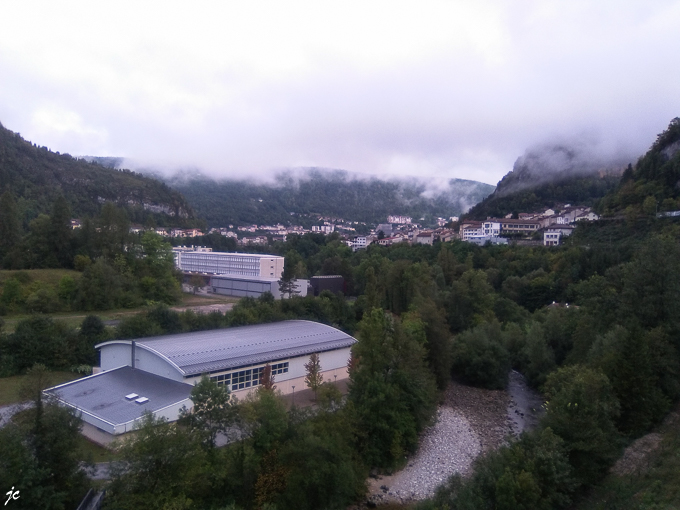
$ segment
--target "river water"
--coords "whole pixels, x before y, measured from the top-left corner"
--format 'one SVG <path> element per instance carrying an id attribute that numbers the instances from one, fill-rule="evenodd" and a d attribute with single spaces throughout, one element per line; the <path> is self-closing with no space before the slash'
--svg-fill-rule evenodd
<path id="1" fill-rule="evenodd" d="M 517 435 L 536 428 L 541 418 L 545 412 L 543 397 L 536 391 L 529 387 L 526 380 L 522 374 L 513 370 L 509 376 L 509 381 L 507 391 L 509 396 L 509 400 L 507 413 L 513 429 L 513 432 Z"/>

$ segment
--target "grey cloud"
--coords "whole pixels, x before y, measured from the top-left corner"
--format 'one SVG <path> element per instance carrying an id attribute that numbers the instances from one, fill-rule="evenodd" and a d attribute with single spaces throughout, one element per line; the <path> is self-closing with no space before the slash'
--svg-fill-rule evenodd
<path id="1" fill-rule="evenodd" d="M 144 64 L 160 59 L 152 71 L 160 73 L 145 83 L 143 70 L 112 52 L 106 64 L 79 81 L 46 81 L 37 70 L 28 70 L 5 58 L 0 47 L 0 121 L 40 145 L 75 154 L 125 156 L 131 166 L 165 169 L 197 168 L 211 176 L 271 178 L 279 169 L 311 166 L 342 168 L 358 174 L 415 175 L 443 187 L 452 176 L 496 183 L 528 147 L 566 143 L 588 148 L 583 153 L 598 160 L 628 160 L 642 154 L 668 122 L 680 113 L 680 57 L 676 50 L 676 30 L 664 26 L 663 16 L 677 19 L 677 1 L 587 7 L 564 5 L 564 25 L 541 17 L 539 4 L 529 2 L 503 12 L 507 41 L 497 59 L 473 48 L 436 50 L 418 59 L 373 69 L 330 55 L 320 55 L 310 71 L 250 83 L 236 68 L 192 69 L 189 52 L 175 63 L 170 55 L 156 54 L 153 44 L 143 53 Z M 54 107 L 57 115 L 73 112 L 81 122 L 81 130 L 40 128 L 33 120 L 34 112 Z M 153 93 L 166 79 L 165 88 Z"/>

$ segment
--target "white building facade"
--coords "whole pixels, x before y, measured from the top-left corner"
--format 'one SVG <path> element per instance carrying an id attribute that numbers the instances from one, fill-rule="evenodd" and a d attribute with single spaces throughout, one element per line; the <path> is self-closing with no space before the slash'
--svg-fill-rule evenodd
<path id="1" fill-rule="evenodd" d="M 261 254 L 191 251 L 186 251 L 173 249 L 176 267 L 184 272 L 211 274 L 227 274 L 258 277 L 280 278 L 284 268 L 284 258 L 280 256 Z"/>

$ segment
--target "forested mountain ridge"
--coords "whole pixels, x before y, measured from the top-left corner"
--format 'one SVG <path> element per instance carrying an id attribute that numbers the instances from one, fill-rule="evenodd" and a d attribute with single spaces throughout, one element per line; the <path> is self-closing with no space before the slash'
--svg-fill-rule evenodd
<path id="1" fill-rule="evenodd" d="M 638 160 L 634 167 L 630 164 L 623 174 L 619 186 L 604 197 L 601 204 L 602 211 L 606 214 L 616 214 L 624 212 L 629 216 L 642 214 L 647 215 L 662 211 L 680 210 L 680 118 L 676 117 L 670 123 L 667 129 L 656 137 L 657 139 L 648 152 Z"/>
<path id="2" fill-rule="evenodd" d="M 7 129 L 0 124 L 0 192 L 9 191 L 15 195 L 25 225 L 40 213 L 47 213 L 58 196 L 64 195 L 75 217 L 94 216 L 99 212 L 103 203 L 112 202 L 125 208 L 133 221 L 142 222 L 153 215 L 155 222 L 181 225 L 195 218 L 193 211 L 183 196 L 156 179 L 126 170 L 116 170 L 65 154 L 56 153 L 25 140 L 18 134 Z"/>
<path id="3" fill-rule="evenodd" d="M 493 191 L 493 186 L 476 181 L 452 179 L 442 188 L 438 189 L 419 179 L 386 180 L 377 178 L 359 179 L 343 171 L 333 171 L 310 169 L 296 177 L 289 173 L 280 174 L 274 183 L 269 184 L 243 180 L 216 180 L 203 176 L 176 176 L 167 180 L 169 185 L 183 194 L 201 217 L 205 218 L 209 226 L 221 226 L 232 224 L 291 223 L 291 213 L 298 215 L 317 214 L 342 218 L 349 221 L 384 222 L 390 214 L 411 216 L 416 221 L 421 218 L 431 221 L 439 217 L 447 217 L 460 214 Z"/>
<path id="4" fill-rule="evenodd" d="M 617 186 L 625 165 L 624 159 L 604 161 L 596 157 L 592 159 L 577 148 L 561 145 L 553 145 L 530 150 L 518 159 L 510 172 L 503 177 L 492 194 L 469 210 L 468 217 L 481 220 L 490 217 L 502 217 L 509 213 L 532 212 L 566 203 L 592 206 L 601 198 Z"/>

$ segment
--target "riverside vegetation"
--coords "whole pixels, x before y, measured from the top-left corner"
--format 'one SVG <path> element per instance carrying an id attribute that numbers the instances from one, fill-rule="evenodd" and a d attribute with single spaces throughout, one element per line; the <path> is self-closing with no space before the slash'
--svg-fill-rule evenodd
<path id="1" fill-rule="evenodd" d="M 194 389 L 197 410 L 175 426 L 148 418 L 134 440 L 124 443 L 105 500 L 106 508 L 211 509 L 341 509 L 363 498 L 367 474 L 373 469 L 390 472 L 401 467 L 418 446 L 419 435 L 432 420 L 438 397 L 451 378 L 486 388 L 504 388 L 511 367 L 519 371 L 546 396 L 546 414 L 541 426 L 510 444 L 477 458 L 468 477 L 454 477 L 430 500 L 416 504 L 419 509 L 466 509 L 565 508 L 578 502 L 602 481 L 624 446 L 660 424 L 680 395 L 680 225 L 673 218 L 656 218 L 650 200 L 677 201 L 679 188 L 667 186 L 680 164 L 680 153 L 666 150 L 680 139 L 676 122 L 604 201 L 611 212 L 624 211 L 620 219 L 580 226 L 564 247 L 478 246 L 460 242 L 421 246 L 376 246 L 354 253 L 335 236 L 293 236 L 273 249 L 286 256 L 286 265 L 297 277 L 313 274 L 343 274 L 354 301 L 326 292 L 319 296 L 275 301 L 270 297 L 241 300 L 230 312 L 202 315 L 173 312 L 162 306 L 121 322 L 115 335 L 123 338 L 230 326 L 302 317 L 334 325 L 358 337 L 349 366 L 349 393 L 344 400 L 329 382 L 318 387 L 317 406 L 313 410 L 287 409 L 272 384 L 240 403 L 207 379 Z M 30 459 L 37 469 L 52 469 L 31 429 L 16 425 L 0 429 L 0 444 L 11 461 L 0 460 L 0 478 L 20 487 L 52 487 L 55 479 L 16 469 L 22 459 Z M 242 439 L 222 448 L 214 447 L 214 432 L 228 432 L 242 430 Z M 677 494 L 668 489 L 648 504 L 678 505 Z M 83 487 L 72 481 L 70 499 L 55 497 L 52 508 L 62 508 Z M 61 467 L 60 476 L 76 476 L 72 464 Z"/>

